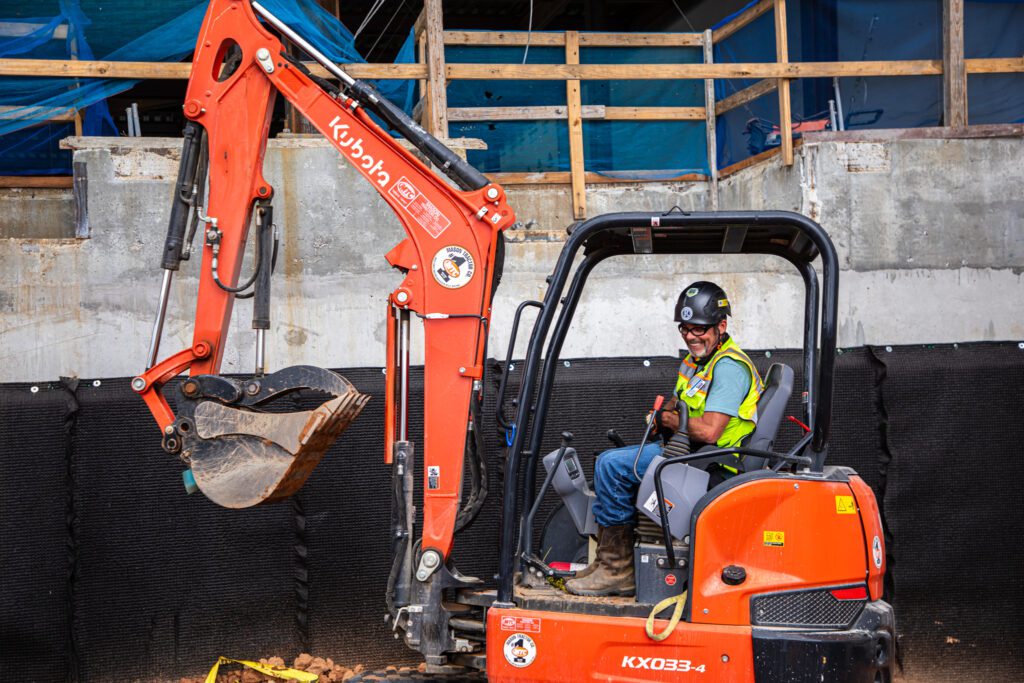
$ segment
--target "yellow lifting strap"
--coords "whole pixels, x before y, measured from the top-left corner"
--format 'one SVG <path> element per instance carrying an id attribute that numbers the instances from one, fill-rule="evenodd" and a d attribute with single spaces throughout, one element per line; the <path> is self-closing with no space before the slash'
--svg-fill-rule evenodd
<path id="1" fill-rule="evenodd" d="M 681 618 L 687 595 L 687 591 L 683 591 L 681 594 L 664 599 L 655 605 L 649 615 L 646 622 L 646 635 L 653 640 L 659 642 L 667 638 L 675 629 Z M 667 627 L 659 633 L 656 633 L 654 629 L 654 623 L 656 615 L 675 604 L 675 605 Z"/>
<path id="2" fill-rule="evenodd" d="M 268 676 L 285 680 L 292 680 L 307 683 L 318 681 L 318 675 L 311 673 L 294 669 L 261 664 L 257 662 L 220 657 L 206 677 L 205 683 L 215 683 L 220 665 L 225 664 L 239 664 Z"/>

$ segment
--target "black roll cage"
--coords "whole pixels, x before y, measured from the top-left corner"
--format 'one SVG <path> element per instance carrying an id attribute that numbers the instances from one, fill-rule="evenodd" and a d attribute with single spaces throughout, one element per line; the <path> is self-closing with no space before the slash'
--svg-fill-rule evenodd
<path id="1" fill-rule="evenodd" d="M 805 284 L 804 354 L 804 417 L 811 431 L 798 450 L 810 456 L 811 471 L 821 472 L 826 455 L 831 421 L 833 372 L 836 353 L 839 260 L 832 242 L 820 224 L 798 213 L 780 211 L 683 212 L 675 208 L 666 213 L 631 212 L 606 214 L 573 226 L 556 264 L 531 334 L 518 395 L 515 418 L 511 421 L 505 466 L 500 542 L 498 604 L 512 604 L 514 572 L 517 568 L 518 542 L 532 544 L 532 529 L 521 528 L 520 509 L 529 510 L 535 497 L 537 463 L 559 354 L 586 281 L 596 265 L 611 256 L 632 254 L 758 254 L 779 256 L 795 266 Z M 585 250 L 564 300 L 561 296 L 579 249 Z M 822 288 L 813 263 L 821 256 Z M 553 334 L 548 334 L 560 302 L 561 308 Z M 524 455 L 526 459 L 524 478 L 519 477 Z M 540 371 L 544 341 L 548 341 Z M 535 388 L 539 369 L 541 383 Z"/>

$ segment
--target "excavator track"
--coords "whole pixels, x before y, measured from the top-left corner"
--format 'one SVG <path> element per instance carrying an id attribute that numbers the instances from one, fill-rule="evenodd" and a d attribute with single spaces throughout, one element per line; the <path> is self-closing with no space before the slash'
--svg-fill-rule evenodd
<path id="1" fill-rule="evenodd" d="M 240 380 L 211 375 L 191 377 L 180 385 L 179 411 L 173 434 L 165 436 L 164 445 L 169 450 L 180 449 L 181 458 L 189 464 L 196 486 L 212 501 L 224 507 L 241 508 L 282 500 L 297 491 L 308 478 L 327 450 L 364 408 L 370 397 L 359 392 L 348 380 L 328 370 L 311 366 L 295 366 L 264 377 Z M 331 396 L 315 409 L 280 412 L 282 407 L 297 407 L 298 403 L 288 397 L 298 392 L 317 392 Z"/>

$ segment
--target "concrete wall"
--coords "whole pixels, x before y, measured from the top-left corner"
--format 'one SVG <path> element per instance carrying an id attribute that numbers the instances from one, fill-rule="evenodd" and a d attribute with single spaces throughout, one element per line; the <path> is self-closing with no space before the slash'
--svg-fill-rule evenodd
<path id="1" fill-rule="evenodd" d="M 1021 138 L 808 143 L 799 148 L 793 168 L 782 167 L 777 158 L 727 177 L 720 185 L 721 209 L 792 209 L 819 219 L 836 243 L 841 257 L 840 345 L 1024 339 L 1024 201 L 1018 195 L 1024 176 Z M 88 378 L 132 375 L 143 369 L 161 277 L 158 265 L 178 158 L 178 140 L 91 139 L 74 154 L 87 168 L 89 239 L 0 239 L 0 382 L 49 380 L 65 374 Z M 383 363 L 385 301 L 401 278 L 388 268 L 382 256 L 403 237 L 401 227 L 385 203 L 324 141 L 292 138 L 270 142 L 264 174 L 276 188 L 275 219 L 282 231 L 268 358 L 272 369 L 303 362 L 329 366 L 377 366 Z M 670 313 L 679 289 L 695 278 L 715 279 L 730 293 L 736 314 L 730 326 L 743 345 L 753 348 L 798 346 L 801 338 L 802 284 L 786 262 L 755 257 L 658 258 L 635 256 L 604 263 L 593 275 L 563 353 L 567 356 L 672 355 L 680 344 Z M 569 219 L 568 186 L 509 188 L 510 202 L 526 227 L 511 232 L 505 276 L 497 295 L 490 354 L 503 357 L 515 307 L 521 299 L 541 299 Z M 589 213 L 630 210 L 706 209 L 707 184 L 590 185 Z M 198 263 L 193 260 L 175 281 L 161 357 L 189 345 Z M 249 302 L 238 303 L 224 365 L 225 372 L 250 372 L 254 358 Z M 521 355 L 528 335 L 524 329 L 517 355 Z"/>

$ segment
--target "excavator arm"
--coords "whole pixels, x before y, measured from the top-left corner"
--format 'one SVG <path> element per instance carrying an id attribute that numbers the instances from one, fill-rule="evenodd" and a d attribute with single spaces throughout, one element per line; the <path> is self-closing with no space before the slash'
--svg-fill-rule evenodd
<path id="1" fill-rule="evenodd" d="M 263 344 L 269 324 L 269 277 L 273 259 L 272 188 L 261 172 L 275 99 L 279 93 L 311 122 L 376 190 L 398 216 L 407 236 L 384 257 L 405 276 L 388 298 L 387 323 L 386 460 L 399 450 L 407 455 L 409 328 L 411 316 L 422 318 L 424 335 L 423 516 L 419 556 L 431 555 L 426 565 L 448 557 L 460 513 L 464 455 L 475 439 L 471 416 L 482 395 L 483 362 L 501 232 L 515 221 L 502 190 L 427 133 L 368 85 L 350 78 L 256 2 L 245 0 L 211 0 L 198 40 L 183 111 L 188 120 L 181 165 L 163 258 L 164 282 L 147 370 L 133 380 L 133 389 L 142 396 L 163 432 L 163 447 L 186 461 L 199 488 L 218 503 L 236 508 L 281 499 L 298 489 L 328 447 L 369 399 L 336 374 L 306 365 L 265 374 Z M 190 252 L 185 230 L 190 215 L 201 227 L 203 246 L 192 346 L 156 361 L 172 275 Z M 244 251 L 255 218 L 254 327 L 257 331 L 256 372 L 249 381 L 219 377 L 232 306 L 248 283 L 240 283 Z M 331 395 L 318 409 L 281 414 L 267 405 L 299 389 Z M 314 77 L 286 52 L 278 33 L 304 50 L 340 81 L 340 87 Z M 460 189 L 456 189 L 374 122 L 368 109 L 408 139 Z M 165 384 L 187 370 L 189 378 L 177 384 L 176 415 L 164 394 Z M 208 178 L 209 192 L 203 201 L 203 174 Z"/>

